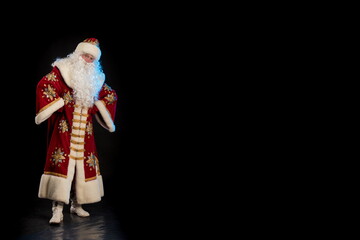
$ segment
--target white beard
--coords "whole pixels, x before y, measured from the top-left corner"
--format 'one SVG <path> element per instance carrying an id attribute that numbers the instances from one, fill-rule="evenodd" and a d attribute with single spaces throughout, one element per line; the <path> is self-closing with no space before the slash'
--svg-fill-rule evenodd
<path id="1" fill-rule="evenodd" d="M 76 104 L 86 107 L 92 107 L 95 101 L 98 100 L 98 95 L 104 81 L 104 74 L 101 67 L 100 62 L 96 61 L 92 63 L 88 63 L 81 57 L 79 53 L 71 53 L 66 58 L 58 59 L 51 65 L 55 65 L 59 63 L 67 65 L 69 68 L 69 75 L 71 80 L 71 84 L 73 89 L 73 94 Z"/>

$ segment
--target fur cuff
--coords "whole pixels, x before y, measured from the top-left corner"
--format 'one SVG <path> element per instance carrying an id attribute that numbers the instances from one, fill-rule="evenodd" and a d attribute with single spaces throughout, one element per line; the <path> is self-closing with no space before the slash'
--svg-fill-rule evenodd
<path id="1" fill-rule="evenodd" d="M 38 125 L 48 119 L 54 112 L 58 110 L 65 105 L 64 100 L 61 98 L 57 98 L 59 99 L 55 100 L 47 105 L 42 109 L 38 112 L 35 118 L 35 123 Z"/>
<path id="2" fill-rule="evenodd" d="M 115 126 L 110 114 L 107 109 L 103 102 L 100 100 L 99 100 L 95 102 L 95 104 L 99 111 L 95 116 L 100 125 L 106 129 L 110 132 L 114 132 L 115 130 Z M 99 116 L 99 112 L 100 114 L 102 116 Z"/>

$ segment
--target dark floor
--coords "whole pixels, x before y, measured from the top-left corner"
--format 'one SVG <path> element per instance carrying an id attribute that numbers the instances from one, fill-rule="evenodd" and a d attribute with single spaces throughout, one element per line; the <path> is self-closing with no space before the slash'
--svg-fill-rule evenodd
<path id="1" fill-rule="evenodd" d="M 69 213 L 69 205 L 64 205 L 64 218 L 62 223 L 58 225 L 51 225 L 48 223 L 51 217 L 51 201 L 43 199 L 40 199 L 32 204 L 32 210 L 27 212 L 23 217 L 19 219 L 18 236 L 16 239 L 21 240 L 85 240 L 128 240 L 125 233 L 122 230 L 119 217 L 113 210 L 110 204 L 108 204 L 104 201 L 97 203 L 84 205 L 84 209 L 90 213 L 90 217 L 82 218 Z"/>

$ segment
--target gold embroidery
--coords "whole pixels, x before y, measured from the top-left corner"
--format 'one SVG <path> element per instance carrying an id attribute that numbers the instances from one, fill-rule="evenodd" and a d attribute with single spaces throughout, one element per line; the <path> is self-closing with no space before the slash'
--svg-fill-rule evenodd
<path id="1" fill-rule="evenodd" d="M 80 116 L 87 117 L 90 115 L 86 114 L 85 114 L 77 112 L 73 112 L 73 115 Z"/>
<path id="2" fill-rule="evenodd" d="M 112 94 L 106 94 L 108 95 L 104 98 L 108 101 L 108 104 L 111 104 L 117 100 L 115 95 L 113 94 L 115 93 L 110 93 Z"/>
<path id="3" fill-rule="evenodd" d="M 56 99 L 52 102 L 48 104 L 42 108 L 41 108 L 37 114 L 37 115 L 51 106 L 61 99 L 62 98 L 58 98 Z"/>
<path id="4" fill-rule="evenodd" d="M 97 178 L 95 175 L 94 177 L 88 178 L 85 179 L 85 182 L 93 180 Z"/>
<path id="5" fill-rule="evenodd" d="M 89 122 L 86 126 L 86 133 L 88 136 L 89 139 L 91 135 L 92 135 L 93 131 L 93 126 L 91 122 Z"/>
<path id="6" fill-rule="evenodd" d="M 71 133 L 71 136 L 81 138 L 85 137 L 85 135 L 79 135 Z"/>
<path id="7" fill-rule="evenodd" d="M 73 129 L 76 130 L 84 130 L 85 132 L 85 128 L 82 128 L 73 126 Z"/>
<path id="8" fill-rule="evenodd" d="M 46 85 L 45 83 L 44 87 L 46 87 L 41 91 L 43 91 L 43 95 L 45 95 L 42 97 L 45 97 L 51 100 L 51 101 L 56 97 L 56 93 L 54 88 L 51 87 L 51 85 Z"/>
<path id="9" fill-rule="evenodd" d="M 80 116 L 81 116 L 81 113 L 75 112 L 73 112 L 73 115 Z"/>
<path id="10" fill-rule="evenodd" d="M 88 155 L 88 160 L 86 162 L 89 167 L 90 167 L 90 170 L 96 170 L 98 175 L 100 175 L 99 161 L 98 160 L 96 156 L 94 155 L 96 154 L 91 153 L 89 157 Z"/>
<path id="11" fill-rule="evenodd" d="M 85 152 L 85 149 L 77 149 L 73 147 L 70 147 L 70 149 L 76 152 Z"/>
<path id="12" fill-rule="evenodd" d="M 70 92 L 65 92 L 63 96 L 65 104 L 66 105 L 70 103 L 73 103 L 74 101 L 73 97 Z"/>
<path id="13" fill-rule="evenodd" d="M 59 127 L 58 127 L 60 131 L 61 132 L 63 133 L 68 131 L 69 128 L 67 123 L 66 120 L 61 120 L 59 123 Z"/>
<path id="14" fill-rule="evenodd" d="M 50 73 L 45 76 L 48 81 L 54 81 L 52 82 L 58 81 L 56 76 L 54 72 L 52 72 Z"/>
<path id="15" fill-rule="evenodd" d="M 56 165 L 60 166 L 64 161 L 66 154 L 64 154 L 64 153 L 61 149 L 56 147 L 54 152 L 52 154 L 50 161 L 52 161 L 54 165 Z"/>
<path id="16" fill-rule="evenodd" d="M 93 38 L 88 38 L 83 41 L 84 42 L 89 43 L 94 45 L 99 46 L 99 41 L 97 39 Z"/>
<path id="17" fill-rule="evenodd" d="M 83 157 L 74 157 L 70 155 L 70 159 L 71 158 L 74 160 L 82 160 L 85 158 Z"/>
<path id="18" fill-rule="evenodd" d="M 80 142 L 72 140 L 70 142 L 74 144 L 83 145 L 86 143 L 84 142 Z"/>
<path id="19" fill-rule="evenodd" d="M 63 174 L 56 173 L 54 172 L 44 171 L 44 174 L 48 175 L 52 175 L 60 177 L 67 178 L 67 176 Z"/>
<path id="20" fill-rule="evenodd" d="M 108 86 L 105 82 L 104 86 L 104 90 L 109 92 L 113 90 L 112 89 L 109 85 Z"/>
<path id="21" fill-rule="evenodd" d="M 73 122 L 81 123 L 85 123 L 86 125 L 87 121 L 85 121 L 79 120 L 77 119 L 73 119 Z"/>

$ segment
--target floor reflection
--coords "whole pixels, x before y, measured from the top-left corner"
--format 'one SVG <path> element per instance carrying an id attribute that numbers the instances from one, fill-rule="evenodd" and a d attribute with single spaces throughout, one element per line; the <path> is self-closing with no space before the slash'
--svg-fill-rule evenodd
<path id="1" fill-rule="evenodd" d="M 43 204 L 33 208 L 33 212 L 27 216 L 22 220 L 22 234 L 17 240 L 28 240 L 32 239 L 41 240 L 63 240 L 67 239 L 76 240 L 127 240 L 121 232 L 119 222 L 115 215 L 107 205 L 103 204 L 93 204 L 92 206 L 88 205 L 84 206 L 84 209 L 90 212 L 90 216 L 85 218 L 79 217 L 76 215 L 69 213 L 69 206 L 64 206 L 64 219 L 62 223 L 58 225 L 50 225 L 48 222 L 51 216 L 51 203 Z"/>

